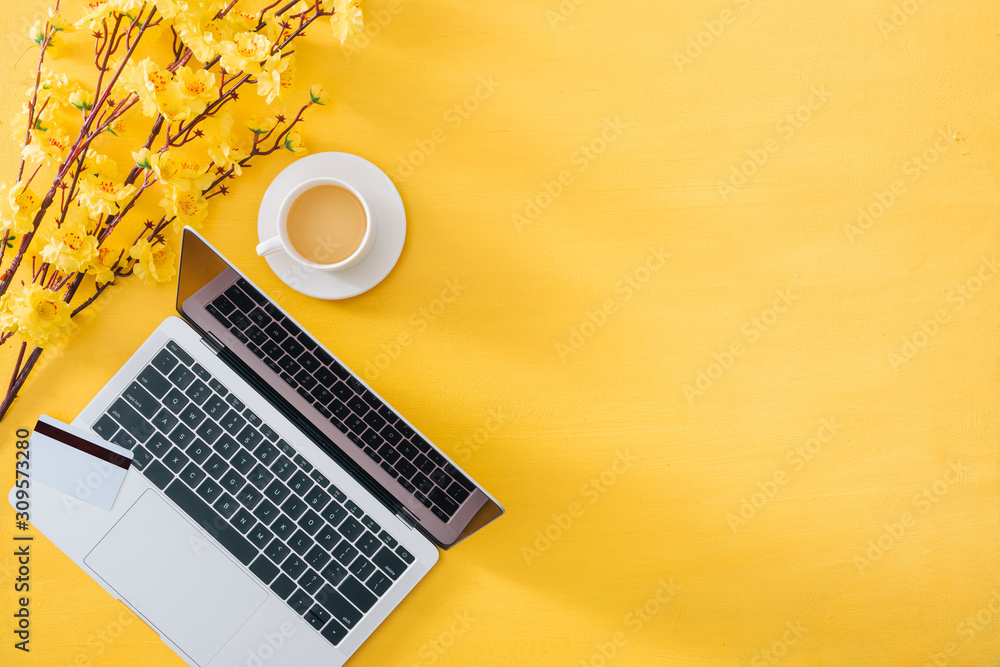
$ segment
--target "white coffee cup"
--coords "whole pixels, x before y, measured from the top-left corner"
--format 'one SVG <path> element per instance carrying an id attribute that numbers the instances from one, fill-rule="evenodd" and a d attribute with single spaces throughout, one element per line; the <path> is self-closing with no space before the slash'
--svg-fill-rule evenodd
<path id="1" fill-rule="evenodd" d="M 368 202 L 355 187 L 344 181 L 331 177 L 318 177 L 306 181 L 293 188 L 284 199 L 279 209 L 277 222 L 278 234 L 260 243 L 256 248 L 256 252 L 260 257 L 283 251 L 292 259 L 309 268 L 326 271 L 337 271 L 346 269 L 360 262 L 367 254 L 374 243 L 376 231 L 376 222 Z M 318 263 L 303 256 L 294 246 L 289 238 L 288 227 L 288 217 L 292 207 L 301 195 L 313 188 L 326 185 L 342 188 L 356 197 L 361 204 L 365 215 L 365 233 L 356 250 L 345 259 L 331 263 Z"/>

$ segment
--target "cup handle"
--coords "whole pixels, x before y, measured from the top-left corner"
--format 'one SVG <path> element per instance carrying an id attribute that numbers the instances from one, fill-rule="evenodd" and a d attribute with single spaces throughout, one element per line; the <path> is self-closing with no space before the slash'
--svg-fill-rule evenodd
<path id="1" fill-rule="evenodd" d="M 281 238 L 278 236 L 274 236 L 262 242 L 256 246 L 256 254 L 259 256 L 266 256 L 283 249 Z"/>

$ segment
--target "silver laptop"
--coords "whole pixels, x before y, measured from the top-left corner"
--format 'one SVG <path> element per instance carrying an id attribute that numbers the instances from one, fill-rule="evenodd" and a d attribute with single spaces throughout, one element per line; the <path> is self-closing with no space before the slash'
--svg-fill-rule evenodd
<path id="1" fill-rule="evenodd" d="M 440 553 L 503 514 L 502 506 L 193 230 L 184 229 L 175 317 L 168 317 L 73 422 L 133 452 L 134 458 L 112 511 L 102 510 L 42 485 L 33 487 L 34 525 L 109 592 L 135 610 L 188 665 L 223 667 L 262 664 L 293 667 L 342 665 L 435 564 Z"/>

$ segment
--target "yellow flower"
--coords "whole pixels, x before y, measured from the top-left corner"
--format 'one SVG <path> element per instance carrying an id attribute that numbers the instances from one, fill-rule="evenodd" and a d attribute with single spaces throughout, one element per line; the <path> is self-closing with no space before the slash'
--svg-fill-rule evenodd
<path id="1" fill-rule="evenodd" d="M 106 126 L 107 131 L 116 137 L 121 135 L 126 130 L 126 125 L 123 118 L 119 117 L 112 122 Z"/>
<path id="2" fill-rule="evenodd" d="M 47 23 L 40 20 L 38 20 L 30 27 L 28 34 L 30 40 L 40 46 L 46 36 L 48 27 Z"/>
<path id="3" fill-rule="evenodd" d="M 71 93 L 68 98 L 68 101 L 70 105 L 79 110 L 85 112 L 92 109 L 94 102 L 94 94 L 91 92 L 81 88 Z"/>
<path id="4" fill-rule="evenodd" d="M 172 0 L 154 0 L 153 3 L 158 11 L 165 19 L 170 20 L 175 18 L 180 11 L 187 8 L 186 3 L 179 3 Z"/>
<path id="5" fill-rule="evenodd" d="M 208 216 L 208 202 L 202 195 L 200 191 L 186 191 L 173 190 L 168 197 L 164 197 L 159 204 L 169 216 L 175 218 L 172 224 L 174 229 L 180 231 L 186 224 L 196 228 Z"/>
<path id="6" fill-rule="evenodd" d="M 121 176 L 117 163 L 107 155 L 99 153 L 90 147 L 85 155 L 84 164 L 85 171 L 94 174 L 99 174 L 113 178 Z"/>
<path id="7" fill-rule="evenodd" d="M 50 7 L 48 11 L 49 17 L 48 22 L 52 25 L 53 29 L 59 32 L 74 32 L 76 29 L 73 23 L 68 20 L 52 7 Z"/>
<path id="8" fill-rule="evenodd" d="M 98 287 L 115 279 L 115 268 L 120 257 L 120 250 L 107 246 L 102 246 L 98 250 L 90 265 L 87 270 L 87 273 L 95 276 Z"/>
<path id="9" fill-rule="evenodd" d="M 284 147 L 294 154 L 300 154 L 306 152 L 300 132 L 294 131 L 285 136 Z"/>
<path id="10" fill-rule="evenodd" d="M 70 320 L 71 307 L 61 299 L 57 293 L 36 284 L 30 284 L 19 294 L 6 294 L 0 303 L 7 315 L 1 319 L 8 331 L 16 331 L 23 339 L 40 347 L 44 347 L 58 340 L 63 335 Z"/>
<path id="11" fill-rule="evenodd" d="M 238 9 L 233 9 L 227 14 L 227 18 L 239 27 L 246 31 L 252 31 L 258 26 L 258 18 L 256 13 L 245 12 Z"/>
<path id="12" fill-rule="evenodd" d="M 202 69 L 194 70 L 185 66 L 179 68 L 175 73 L 177 87 L 182 97 L 187 100 L 193 114 L 198 114 L 205 110 L 207 103 L 212 101 L 217 97 L 216 80 L 215 74 L 207 70 Z"/>
<path id="13" fill-rule="evenodd" d="M 84 223 L 78 219 L 74 221 L 66 221 L 59 227 L 52 231 L 45 246 L 41 249 L 40 256 L 44 261 L 54 265 L 57 269 L 66 273 L 76 273 L 87 269 L 98 251 L 98 242 L 96 238 L 88 233 Z"/>
<path id="14" fill-rule="evenodd" d="M 134 269 L 136 275 L 144 282 L 148 284 L 162 283 L 171 279 L 177 273 L 174 265 L 175 255 L 171 248 L 163 242 L 151 243 L 148 239 L 144 239 L 131 248 L 129 254 L 132 259 L 137 260 Z"/>
<path id="15" fill-rule="evenodd" d="M 148 155 L 148 160 L 158 181 L 166 188 L 173 190 L 187 191 L 193 189 L 203 190 L 212 182 L 212 176 L 208 173 L 208 166 L 189 159 L 184 159 L 169 150 Z"/>
<path id="16" fill-rule="evenodd" d="M 92 29 L 96 29 L 103 21 L 111 15 L 116 8 L 115 4 L 109 0 L 88 0 L 84 6 L 85 10 L 84 16 L 75 23 L 76 27 L 79 28 L 85 25 Z"/>
<path id="17" fill-rule="evenodd" d="M 35 131 L 31 133 L 31 141 L 22 150 L 22 155 L 25 159 L 38 164 L 44 164 L 48 166 L 54 166 L 63 162 L 68 151 L 71 140 L 69 136 L 57 127 L 49 131 Z"/>
<path id="18" fill-rule="evenodd" d="M 294 68 L 293 60 L 295 55 L 290 55 L 284 58 L 277 54 L 267 58 L 260 73 L 256 75 L 258 95 L 265 98 L 265 104 L 271 104 L 276 98 L 283 99 L 284 89 L 291 85 L 291 74 Z M 287 80 L 287 86 L 283 83 Z"/>
<path id="19" fill-rule="evenodd" d="M 224 19 L 215 19 L 216 9 L 209 9 L 201 19 L 192 17 L 188 11 L 177 17 L 174 26 L 181 39 L 199 61 L 204 63 L 221 54 L 219 47 L 225 41 L 230 40 L 235 33 L 236 29 L 233 23 Z"/>
<path id="20" fill-rule="evenodd" d="M 266 116 L 252 115 L 247 124 L 249 130 L 256 135 L 261 135 L 269 132 L 277 125 L 277 119 L 273 116 Z"/>
<path id="21" fill-rule="evenodd" d="M 331 17 L 331 24 L 334 35 L 342 44 L 350 37 L 359 33 L 364 29 L 363 17 L 360 5 L 361 0 L 334 0 L 334 12 Z"/>
<path id="22" fill-rule="evenodd" d="M 31 232 L 34 228 L 33 221 L 36 213 L 40 207 L 42 200 L 34 191 L 19 181 L 11 186 L 0 184 L 0 188 L 4 193 L 12 216 L 10 219 L 4 218 L 3 227 L 15 233 L 20 234 Z"/>
<path id="23" fill-rule="evenodd" d="M 56 103 L 62 105 L 68 104 L 68 96 L 76 90 L 78 86 L 69 82 L 68 77 L 64 74 L 56 74 L 43 65 L 39 80 L 38 93 L 36 108 L 47 101 L 51 104 Z M 33 86 L 26 91 L 27 96 L 31 97 L 35 91 Z"/>
<path id="24" fill-rule="evenodd" d="M 136 93 L 142 103 L 142 113 L 148 117 L 153 117 L 160 113 L 158 108 L 157 95 L 165 91 L 172 78 L 170 71 L 162 69 L 151 59 L 146 58 L 136 63 L 126 62 L 118 81 L 125 90 Z"/>
<path id="25" fill-rule="evenodd" d="M 183 121 L 191 117 L 193 113 L 190 100 L 183 95 L 177 86 L 171 85 L 165 90 L 155 95 L 156 110 L 162 115 L 166 121 L 171 122 Z"/>
<path id="26" fill-rule="evenodd" d="M 309 90 L 310 102 L 321 105 L 326 105 L 330 100 L 330 94 L 325 90 L 321 84 L 314 84 Z"/>
<path id="27" fill-rule="evenodd" d="M 151 169 L 151 153 L 150 149 L 144 147 L 137 151 L 131 154 L 136 165 L 142 169 Z"/>
<path id="28" fill-rule="evenodd" d="M 91 215 L 97 217 L 103 214 L 114 214 L 118 212 L 123 201 L 129 198 L 136 189 L 133 185 L 125 185 L 113 177 L 99 173 L 93 173 L 85 172 L 79 181 L 80 202 L 87 207 Z"/>
<path id="29" fill-rule="evenodd" d="M 233 40 L 224 41 L 219 46 L 222 67 L 231 72 L 241 71 L 256 76 L 261 70 L 261 64 L 270 54 L 272 43 L 265 35 L 252 32 L 242 32 L 236 34 Z"/>

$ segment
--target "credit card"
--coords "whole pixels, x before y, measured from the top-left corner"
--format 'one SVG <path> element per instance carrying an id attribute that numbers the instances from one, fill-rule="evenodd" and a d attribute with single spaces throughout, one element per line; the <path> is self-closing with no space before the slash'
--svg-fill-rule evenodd
<path id="1" fill-rule="evenodd" d="M 111 509 L 122 485 L 134 455 L 127 449 L 109 442 L 94 434 L 41 414 L 30 439 L 29 448 L 31 479 L 106 510 Z"/>

